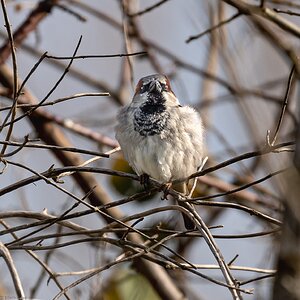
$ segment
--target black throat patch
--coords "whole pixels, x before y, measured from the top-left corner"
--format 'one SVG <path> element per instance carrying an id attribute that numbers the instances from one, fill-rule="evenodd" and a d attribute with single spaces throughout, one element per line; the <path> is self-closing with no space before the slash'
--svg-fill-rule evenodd
<path id="1" fill-rule="evenodd" d="M 134 115 L 134 130 L 138 132 L 143 136 L 152 136 L 161 133 L 165 128 L 167 126 L 168 120 L 170 116 L 169 112 L 167 112 L 165 104 L 165 100 L 161 93 L 149 93 L 147 102 L 137 109 Z"/>

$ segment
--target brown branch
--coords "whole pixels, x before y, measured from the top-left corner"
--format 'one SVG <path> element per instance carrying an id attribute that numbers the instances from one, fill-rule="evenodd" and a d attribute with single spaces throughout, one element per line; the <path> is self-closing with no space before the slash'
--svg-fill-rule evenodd
<path id="1" fill-rule="evenodd" d="M 260 7 L 246 3 L 247 2 L 236 0 L 221 0 L 232 6 L 238 9 L 239 12 L 244 14 L 246 15 L 255 16 L 259 16 L 264 18 L 270 21 L 275 24 L 286 32 L 288 32 L 295 36 L 299 38 L 300 36 L 300 28 L 295 24 L 283 18 L 279 15 L 273 10 L 265 7 Z"/>
<path id="2" fill-rule="evenodd" d="M 18 298 L 24 299 L 26 298 L 25 295 L 20 278 L 16 269 L 11 255 L 10 252 L 7 247 L 6 248 L 2 242 L 0 242 L 0 256 L 2 256 L 5 261 L 10 273 L 15 287 L 16 293 Z"/>
<path id="3" fill-rule="evenodd" d="M 297 54 L 294 50 L 293 46 L 280 38 L 272 31 L 266 23 L 261 20 L 258 16 L 263 17 L 271 21 L 280 27 L 284 30 L 293 34 L 298 37 L 300 37 L 300 28 L 296 25 L 279 16 L 277 13 L 270 9 L 254 6 L 241 1 L 233 0 L 221 0 L 228 4 L 235 7 L 242 13 L 248 16 L 257 29 L 271 42 L 274 47 L 280 49 L 292 62 L 295 66 L 296 72 L 299 77 L 300 71 L 300 67 Z"/>
<path id="4" fill-rule="evenodd" d="M 64 118 L 60 117 L 40 108 L 36 110 L 39 107 L 43 106 L 52 105 L 52 103 L 58 103 L 69 99 L 74 97 L 66 97 L 59 99 L 55 100 L 52 102 L 40 103 L 42 102 L 32 104 L 30 99 L 25 92 L 25 95 L 20 97 L 19 102 L 23 104 L 18 105 L 27 113 L 29 109 L 34 109 L 34 115 L 36 116 L 45 122 L 50 122 L 58 125 L 71 131 L 75 133 L 98 143 L 101 145 L 105 145 L 114 148 L 118 146 L 117 141 L 109 137 L 104 135 L 99 132 L 94 131 L 80 124 L 79 124 L 68 118 Z M 9 98 L 11 95 L 9 91 L 5 96 Z M 7 126 L 10 124 L 9 122 Z"/>
<path id="5" fill-rule="evenodd" d="M 60 0 L 44 0 L 40 1 L 36 8 L 32 11 L 24 22 L 18 28 L 13 35 L 14 45 L 18 48 L 27 37 L 30 32 L 34 31 L 42 20 L 50 14 L 52 9 Z M 0 64 L 3 64 L 7 60 L 11 53 L 11 46 L 8 40 L 0 49 Z"/>
<path id="6" fill-rule="evenodd" d="M 211 33 L 209 43 L 209 47 L 206 60 L 206 72 L 212 74 L 217 74 L 218 61 L 219 57 L 218 52 L 220 46 L 219 39 L 219 33 L 215 31 Z M 201 93 L 201 99 L 211 99 L 210 103 L 211 105 L 214 99 L 213 95 L 215 94 L 215 82 L 205 78 L 202 80 Z M 204 127 L 207 129 L 211 127 L 211 110 L 212 106 L 209 105 L 201 111 L 201 115 Z M 210 24 L 213 25 L 217 23 L 219 19 L 214 12 L 210 8 Z M 218 15 L 222 14 L 224 4 L 221 1 L 218 6 L 219 13 Z"/>

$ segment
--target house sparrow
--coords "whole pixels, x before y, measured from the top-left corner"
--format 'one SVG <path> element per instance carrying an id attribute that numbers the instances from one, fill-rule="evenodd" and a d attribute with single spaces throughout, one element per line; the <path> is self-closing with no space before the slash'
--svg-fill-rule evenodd
<path id="1" fill-rule="evenodd" d="M 166 185 L 174 180 L 185 178 L 197 171 L 202 162 L 203 156 L 203 129 L 201 119 L 199 115 L 193 108 L 186 106 L 181 106 L 171 88 L 170 83 L 167 76 L 156 74 L 141 78 L 136 87 L 134 96 L 131 103 L 121 109 L 117 117 L 116 136 L 125 157 L 125 158 L 134 170 L 139 176 L 143 176 L 147 175 Z M 172 187 L 177 191 L 186 194 L 186 190 L 187 182 Z M 189 229 L 194 229 L 194 224 L 187 216 L 183 214 L 186 228 Z"/>

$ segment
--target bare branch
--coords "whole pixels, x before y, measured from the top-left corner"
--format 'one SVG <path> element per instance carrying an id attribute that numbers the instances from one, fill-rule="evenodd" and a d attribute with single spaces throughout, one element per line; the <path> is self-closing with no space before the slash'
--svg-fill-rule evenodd
<path id="1" fill-rule="evenodd" d="M 241 15 L 240 11 L 229 18 L 220 22 L 219 23 L 204 31 L 199 34 L 192 36 L 189 37 L 186 41 L 186 43 L 190 43 L 192 41 L 200 38 L 209 33 L 210 33 L 216 29 L 220 28 L 220 27 L 229 23 L 240 16 L 242 16 Z"/>
<path id="2" fill-rule="evenodd" d="M 280 128 L 282 124 L 284 115 L 287 108 L 289 98 L 291 89 L 292 82 L 294 77 L 295 69 L 295 65 L 293 65 L 288 78 L 288 81 L 286 90 L 282 104 L 282 106 L 280 114 L 276 128 L 272 139 L 271 142 L 269 140 L 270 145 L 273 146 L 275 145 L 279 132 Z"/>
<path id="3" fill-rule="evenodd" d="M 16 116 L 16 111 L 18 96 L 17 98 L 18 80 L 18 76 L 17 61 L 15 48 L 13 36 L 11 31 L 11 27 L 7 13 L 6 9 L 5 0 L 1 0 L 1 4 L 5 22 L 6 30 L 7 28 L 8 37 L 11 49 L 13 68 L 13 103 L 9 112 L 6 116 L 0 128 L 0 133 L 1 133 L 4 127 L 4 126 L 11 115 L 11 122 L 12 122 L 8 129 L 6 136 L 6 141 L 9 141 L 13 130 L 13 122 Z M 1 152 L 1 156 L 5 153 L 6 147 L 6 145 L 3 145 Z"/>
<path id="4" fill-rule="evenodd" d="M 89 55 L 71 56 L 60 56 L 46 55 L 46 58 L 60 60 L 65 60 L 74 59 L 72 60 L 80 59 L 99 58 L 108 58 L 125 57 L 138 56 L 142 56 L 147 54 L 147 52 L 143 51 L 143 52 L 125 53 L 114 54 L 98 55 Z"/>
<path id="5" fill-rule="evenodd" d="M 10 273 L 15 287 L 16 293 L 18 298 L 26 298 L 25 295 L 20 278 L 19 277 L 17 270 L 15 266 L 9 250 L 4 245 L 1 241 L 0 244 L 0 256 L 2 256 L 5 261 Z"/>
<path id="6" fill-rule="evenodd" d="M 140 16 L 151 11 L 156 8 L 169 1 L 170 0 L 162 0 L 158 2 L 151 6 L 150 6 L 143 10 L 135 13 L 129 14 L 127 15 L 130 17 L 135 17 Z"/>

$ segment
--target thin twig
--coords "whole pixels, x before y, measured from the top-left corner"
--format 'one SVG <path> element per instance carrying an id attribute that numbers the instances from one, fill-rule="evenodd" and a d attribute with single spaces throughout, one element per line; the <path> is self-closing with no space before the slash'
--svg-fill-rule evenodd
<path id="1" fill-rule="evenodd" d="M 270 146 L 274 146 L 276 142 L 279 132 L 280 128 L 282 124 L 285 112 L 287 108 L 289 98 L 292 84 L 295 72 L 295 65 L 293 65 L 289 75 L 286 90 L 282 104 L 282 106 L 280 114 L 277 125 L 275 130 L 274 135 L 271 142 L 269 140 Z"/>
<path id="2" fill-rule="evenodd" d="M 201 200 L 197 201 L 197 198 L 193 198 L 188 201 L 196 205 L 211 206 L 215 207 L 232 208 L 244 211 L 250 214 L 258 217 L 276 225 L 282 225 L 282 222 L 265 214 L 258 211 L 252 208 L 250 208 L 246 206 L 235 203 L 227 202 L 223 202 L 209 201 Z"/>
<path id="3" fill-rule="evenodd" d="M 204 175 L 220 169 L 237 162 L 242 160 L 247 159 L 258 156 L 267 155 L 265 154 L 271 153 L 279 149 L 282 149 L 283 147 L 292 146 L 296 143 L 294 142 L 286 142 L 284 143 L 278 144 L 270 147 L 266 146 L 260 150 L 246 153 L 237 156 L 233 158 L 227 160 L 223 162 L 212 167 L 206 169 L 202 171 L 194 173 L 195 174 L 190 175 L 188 179 L 191 179 L 195 177 L 204 176 Z M 175 183 L 179 182 L 182 180 L 177 180 L 173 182 Z"/>
<path id="4" fill-rule="evenodd" d="M 232 190 L 217 194 L 209 195 L 207 196 L 197 197 L 198 200 L 206 200 L 216 198 L 233 194 L 246 189 L 257 184 L 258 184 L 271 178 L 286 171 L 287 171 L 287 169 L 283 169 L 269 174 L 255 181 L 251 182 L 250 182 Z"/>
<path id="5" fill-rule="evenodd" d="M 214 26 L 204 31 L 199 34 L 192 36 L 191 36 L 184 42 L 189 43 L 192 41 L 196 39 L 198 39 L 207 34 L 210 33 L 216 29 L 220 28 L 220 27 L 229 23 L 240 16 L 242 16 L 241 15 L 240 11 L 229 18 L 220 22 Z"/>
<path id="6" fill-rule="evenodd" d="M 62 177 L 69 176 L 75 173 L 77 171 L 69 171 L 71 172 L 66 172 L 62 173 L 55 177 L 55 180 L 60 181 Z M 79 167 L 83 167 L 97 160 L 101 159 L 101 157 L 97 156 L 98 157 L 94 157 L 86 161 L 79 165 L 77 166 Z M 112 154 L 117 152 L 120 151 L 121 148 L 119 146 L 115 148 L 106 152 L 105 154 L 109 156 Z"/>
<path id="7" fill-rule="evenodd" d="M 25 136 L 24 141 L 24 142 L 20 144 L 18 148 L 14 150 L 9 153 L 4 154 L 3 153 L 2 158 L 6 158 L 14 155 L 23 149 L 28 142 L 28 136 Z M 8 145 L 11 143 L 7 141 L 3 142 L 0 142 L 0 144 L 7 145 Z"/>
<path id="8" fill-rule="evenodd" d="M 121 57 L 140 56 L 147 55 L 147 52 L 143 51 L 139 51 L 141 52 L 127 53 L 112 54 L 102 55 L 89 55 L 71 56 L 58 56 L 46 55 L 46 58 L 60 60 L 67 60 L 72 59 L 74 60 L 79 59 L 98 58 L 110 58 Z"/>
<path id="9" fill-rule="evenodd" d="M 269 274 L 267 275 L 261 276 L 248 280 L 240 282 L 240 285 L 245 285 L 250 283 L 253 282 L 264 279 L 269 278 L 271 278 L 275 276 L 274 274 Z"/>
<path id="10" fill-rule="evenodd" d="M 44 52 L 39 58 L 38 60 L 31 69 L 28 73 L 25 78 L 22 82 L 19 88 L 18 93 L 18 97 L 20 96 L 23 90 L 23 89 L 30 78 L 37 69 L 41 64 L 45 58 L 47 54 L 47 52 Z"/>
<path id="11" fill-rule="evenodd" d="M 89 93 L 80 93 L 64 97 L 60 98 L 57 99 L 52 101 L 46 102 L 39 106 L 52 106 L 59 103 L 78 98 L 83 97 L 106 97 L 110 96 L 110 94 L 106 92 L 98 93 L 93 93 L 87 92 Z M 18 104 L 17 107 L 18 108 L 26 108 L 31 109 L 29 108 L 34 108 L 39 104 L 27 104 L 23 103 L 25 104 Z M 6 106 L 8 107 L 4 107 L 0 108 L 0 111 L 4 111 L 9 109 L 12 107 L 10 106 Z M 27 102 L 26 101 L 22 101 L 22 97 L 18 103 Z M 8 95 L 7 95 L 8 97 L 10 96 Z"/>
<path id="12" fill-rule="evenodd" d="M 111 147 L 118 147 L 118 144 L 116 140 L 109 137 L 93 130 L 80 124 L 75 122 L 71 119 L 67 118 L 63 118 L 53 114 L 48 111 L 47 111 L 40 109 L 37 111 L 35 111 L 35 115 L 39 117 L 41 120 L 46 121 L 52 122 L 61 126 L 73 132 L 98 143 L 102 145 L 105 145 Z M 36 104 L 33 109 L 37 108 L 42 105 Z"/>
<path id="13" fill-rule="evenodd" d="M 27 111 L 22 115 L 10 122 L 9 125 L 18 121 L 31 114 L 45 102 L 49 97 L 56 89 L 61 82 L 64 78 L 68 72 L 73 62 L 73 61 L 72 57 L 69 63 L 63 73 L 58 80 L 44 98 L 33 108 Z M 76 56 L 76 54 L 78 50 L 82 40 L 82 36 L 81 35 L 74 51 L 73 56 Z"/>
<path id="14" fill-rule="evenodd" d="M 0 133 L 1 133 L 4 127 L 4 126 L 11 115 L 11 124 L 8 129 L 6 136 L 6 141 L 9 141 L 13 130 L 13 122 L 16 116 L 16 109 L 18 97 L 17 98 L 18 80 L 18 71 L 16 54 L 14 42 L 13 35 L 11 31 L 11 27 L 7 13 L 6 9 L 5 0 L 1 0 L 1 4 L 5 22 L 5 24 L 11 49 L 12 58 L 13 70 L 13 103 L 9 112 L 6 116 L 0 128 Z M 0 156 L 1 155 L 2 156 L 5 152 L 7 146 L 3 145 Z"/>
<path id="15" fill-rule="evenodd" d="M 300 13 L 295 12 L 290 10 L 284 10 L 276 8 L 273 8 L 273 9 L 276 13 L 280 13 L 294 16 L 300 16 Z"/>
<path id="16" fill-rule="evenodd" d="M 4 141 L 0 141 L 0 144 L 5 144 L 11 146 L 15 146 L 20 147 L 16 150 L 20 151 L 23 148 L 33 148 L 51 150 L 66 151 L 70 152 L 79 153 L 96 156 L 107 158 L 109 158 L 109 154 L 88 150 L 72 147 L 64 147 L 52 145 L 38 144 L 32 143 L 28 143 L 25 138 L 23 143 L 15 142 L 9 141 L 11 142 Z"/>
<path id="17" fill-rule="evenodd" d="M 156 8 L 160 6 L 170 0 L 162 0 L 158 2 L 151 6 L 150 6 L 143 10 L 132 14 L 128 14 L 129 17 L 135 17 L 140 16 L 151 11 Z"/>
<path id="18" fill-rule="evenodd" d="M 21 237 L 20 237 L 9 243 L 6 243 L 6 246 L 8 246 L 12 244 L 16 244 L 24 239 L 33 235 L 50 227 L 60 221 L 66 216 L 73 210 L 78 207 L 81 202 L 77 202 L 74 204 L 68 209 L 64 212 L 57 218 L 56 218 L 42 227 L 39 228 L 35 230 L 30 231 L 30 233 L 26 234 Z M 81 200 L 83 201 L 89 196 L 92 191 L 91 190 L 88 194 L 84 195 L 84 196 Z"/>
<path id="19" fill-rule="evenodd" d="M 83 16 L 77 12 L 71 9 L 70 8 L 70 7 L 57 3 L 56 6 L 58 8 L 59 8 L 65 12 L 66 12 L 75 17 L 80 21 L 82 22 L 86 22 L 87 21 L 86 17 Z"/>
<path id="20" fill-rule="evenodd" d="M 274 276 L 276 272 L 276 270 L 263 269 L 250 267 L 240 266 L 230 265 L 229 268 L 230 270 L 247 271 L 258 273 L 260 273 L 272 275 Z M 206 265 L 194 264 L 192 265 L 198 269 L 219 269 L 221 268 L 217 265 Z M 183 263 L 181 264 L 184 265 L 188 267 L 189 266 Z"/>

